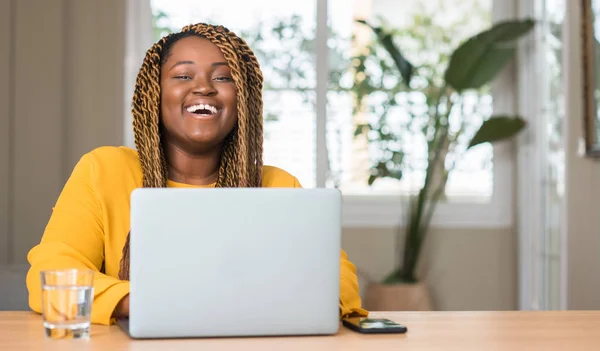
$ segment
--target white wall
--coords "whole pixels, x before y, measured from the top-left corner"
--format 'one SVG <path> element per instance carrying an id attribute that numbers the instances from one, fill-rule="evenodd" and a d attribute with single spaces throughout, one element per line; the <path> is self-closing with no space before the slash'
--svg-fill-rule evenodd
<path id="1" fill-rule="evenodd" d="M 0 3 L 0 38 L 8 50 L 0 51 L 0 194 L 0 263 L 13 263 L 24 262 L 29 249 L 38 242 L 60 190 L 76 162 L 82 154 L 100 145 L 118 145 L 122 143 L 123 117 L 124 3 L 119 0 L 100 1 L 54 0 L 5 0 Z"/>
<path id="2" fill-rule="evenodd" d="M 580 1 L 569 1 L 568 4 L 565 33 L 566 94 L 566 119 L 565 123 L 566 139 L 566 206 L 567 262 L 567 309 L 600 309 L 600 207 L 596 205 L 600 200 L 600 159 L 593 159 L 583 158 L 578 151 L 578 145 L 583 135 L 583 109 L 581 49 L 580 28 L 581 8 Z"/>
<path id="3" fill-rule="evenodd" d="M 434 228 L 428 235 L 422 259 L 419 265 L 419 275 L 424 278 L 430 292 L 435 308 L 439 310 L 514 310 L 518 308 L 517 271 L 518 267 L 517 258 L 516 235 L 512 229 L 444 229 Z M 396 251 L 397 230 L 380 228 L 356 228 L 343 230 L 342 245 L 352 262 L 356 265 L 359 272 L 359 280 L 362 294 L 369 281 L 379 281 L 392 271 L 399 260 Z"/>
<path id="4" fill-rule="evenodd" d="M 9 250 L 8 240 L 9 222 L 10 213 L 9 212 L 11 198 L 9 189 L 10 181 L 10 171 L 9 167 L 11 154 L 11 129 L 10 124 L 11 106 L 9 102 L 11 99 L 10 89 L 11 83 L 10 77 L 11 45 L 11 11 L 12 3 L 7 1 L 2 1 L 0 4 L 0 42 L 4 43 L 6 49 L 0 50 L 0 264 L 7 262 L 7 258 Z"/>

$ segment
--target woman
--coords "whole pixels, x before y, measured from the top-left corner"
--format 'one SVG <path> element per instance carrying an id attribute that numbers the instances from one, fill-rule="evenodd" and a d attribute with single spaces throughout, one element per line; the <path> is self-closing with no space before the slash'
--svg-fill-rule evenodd
<path id="1" fill-rule="evenodd" d="M 133 112 L 136 151 L 123 147 L 101 147 L 83 156 L 62 191 L 40 243 L 29 252 L 28 257 L 31 267 L 27 277 L 30 307 L 37 312 L 41 312 L 41 298 L 39 272 L 46 269 L 75 268 L 90 268 L 97 271 L 94 283 L 93 323 L 110 324 L 114 317 L 123 317 L 129 315 L 129 197 L 136 187 L 301 187 L 296 178 L 281 169 L 262 165 L 262 74 L 255 56 L 243 40 L 222 26 L 198 24 L 183 28 L 182 32 L 164 37 L 149 49 L 138 74 L 133 100 Z M 340 318 L 353 314 L 367 315 L 361 307 L 355 268 L 341 251 Z"/>

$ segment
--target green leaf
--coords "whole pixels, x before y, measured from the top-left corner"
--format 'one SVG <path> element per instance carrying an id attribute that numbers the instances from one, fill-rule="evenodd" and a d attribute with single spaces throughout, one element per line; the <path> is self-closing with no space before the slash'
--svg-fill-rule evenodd
<path id="1" fill-rule="evenodd" d="M 470 143 L 467 149 L 469 149 L 477 145 L 489 142 L 493 142 L 513 137 L 525 127 L 526 122 L 518 116 L 514 117 L 502 116 L 493 116 L 484 122 L 476 133 Z"/>
<path id="2" fill-rule="evenodd" d="M 472 37 L 456 49 L 451 56 L 449 64 L 445 74 L 445 80 L 450 86 L 459 92 L 468 89 L 477 89 L 493 80 L 497 75 L 515 55 L 516 50 L 514 41 L 526 34 L 534 27 L 534 20 L 528 19 L 520 21 L 507 21 L 498 23 L 491 28 Z"/>
<path id="3" fill-rule="evenodd" d="M 401 164 L 403 161 L 405 156 L 403 152 L 395 151 L 393 151 L 393 154 L 391 160 L 396 164 Z"/>
<path id="4" fill-rule="evenodd" d="M 473 67 L 470 76 L 463 86 L 461 90 L 468 89 L 476 89 L 481 87 L 494 79 L 501 70 L 509 63 L 516 53 L 516 49 L 511 47 L 512 48 L 494 48 L 488 51 L 482 56 L 480 62 L 483 64 L 479 64 Z"/>
<path id="5" fill-rule="evenodd" d="M 370 128 L 369 124 L 358 124 L 356 128 L 354 134 L 355 137 L 365 133 L 366 132 L 368 132 Z"/>
<path id="6" fill-rule="evenodd" d="M 403 171 L 400 169 L 392 169 L 394 170 L 389 170 L 387 174 L 387 177 L 399 180 L 402 180 L 403 175 Z"/>
<path id="7" fill-rule="evenodd" d="M 414 69 L 414 67 L 402 54 L 393 41 L 393 37 L 391 33 L 385 32 L 381 27 L 377 27 L 373 26 L 364 20 L 356 20 L 357 22 L 365 25 L 371 28 L 376 35 L 378 39 L 381 44 L 391 56 L 405 84 L 408 86 L 410 83 Z"/>
<path id="8" fill-rule="evenodd" d="M 393 140 L 393 136 L 389 133 L 379 131 L 380 140 L 383 141 L 389 141 Z"/>
<path id="9" fill-rule="evenodd" d="M 375 175 L 370 175 L 368 179 L 368 185 L 371 186 L 378 177 Z"/>

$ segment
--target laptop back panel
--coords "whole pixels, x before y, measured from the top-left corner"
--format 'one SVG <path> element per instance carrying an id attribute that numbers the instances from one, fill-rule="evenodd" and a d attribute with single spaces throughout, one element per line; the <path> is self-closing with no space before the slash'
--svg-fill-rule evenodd
<path id="1" fill-rule="evenodd" d="M 132 194 L 131 215 L 131 284 L 129 329 L 131 336 L 141 338 L 276 335 L 310 335 L 335 333 L 339 325 L 339 287 L 341 196 L 336 189 L 263 189 L 236 188 L 232 189 L 138 189 Z"/>

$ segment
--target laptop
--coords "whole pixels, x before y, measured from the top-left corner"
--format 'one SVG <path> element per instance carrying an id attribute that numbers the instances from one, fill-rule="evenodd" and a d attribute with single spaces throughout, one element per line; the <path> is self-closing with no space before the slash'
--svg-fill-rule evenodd
<path id="1" fill-rule="evenodd" d="M 341 229 L 341 193 L 334 189 L 263 188 L 163 189 L 142 188 L 134 191 L 131 197 L 130 298 L 130 317 L 117 322 L 132 338 L 172 338 L 307 335 L 330 335 L 338 332 Z"/>

